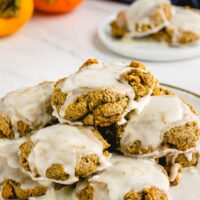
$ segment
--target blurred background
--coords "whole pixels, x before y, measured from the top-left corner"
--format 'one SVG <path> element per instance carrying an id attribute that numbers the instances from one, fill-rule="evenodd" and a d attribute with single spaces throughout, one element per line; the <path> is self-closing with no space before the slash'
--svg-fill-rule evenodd
<path id="1" fill-rule="evenodd" d="M 200 1 L 198 0 L 171 0 L 171 1 L 174 5 L 183 6 L 190 6 L 196 8 L 200 8 Z M 114 0 L 116 1 L 129 4 L 135 1 L 133 0 Z"/>

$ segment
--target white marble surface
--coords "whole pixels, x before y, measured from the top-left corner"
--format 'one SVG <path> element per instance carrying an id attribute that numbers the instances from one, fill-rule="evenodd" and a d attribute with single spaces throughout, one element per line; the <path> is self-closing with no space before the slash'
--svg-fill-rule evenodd
<path id="1" fill-rule="evenodd" d="M 111 2 L 107 0 L 87 0 L 76 10 L 69 14 L 57 16 L 48 16 L 36 14 L 34 16 L 28 24 L 19 32 L 11 37 L 0 39 L 0 96 L 4 95 L 7 92 L 20 87 L 29 86 L 45 80 L 54 80 L 72 73 L 82 62 L 88 58 L 97 58 L 105 61 L 108 60 L 126 60 L 128 59 L 116 55 L 107 50 L 101 43 L 98 38 L 96 32 L 98 25 L 109 15 L 126 6 L 125 5 L 118 3 Z M 176 62 L 168 62 L 164 63 L 158 62 L 144 62 L 156 75 L 163 82 L 173 84 L 200 93 L 200 56 L 198 58 Z"/>

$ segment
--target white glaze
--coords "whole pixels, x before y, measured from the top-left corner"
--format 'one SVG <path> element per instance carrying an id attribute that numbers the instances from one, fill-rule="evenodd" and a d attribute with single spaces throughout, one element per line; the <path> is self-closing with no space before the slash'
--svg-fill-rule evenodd
<path id="1" fill-rule="evenodd" d="M 160 9 L 160 14 L 163 20 L 163 23 L 162 23 L 158 26 L 153 25 L 150 18 L 153 13 L 154 13 L 156 9 L 158 9 L 160 5 L 165 4 L 170 4 L 170 1 L 168 0 L 138 0 L 134 2 L 133 3 L 130 7 L 129 6 L 125 12 L 126 19 L 128 28 L 130 32 L 129 35 L 129 36 L 136 37 L 143 37 L 157 32 L 168 25 L 169 25 L 169 21 L 166 17 L 162 9 Z M 151 26 L 151 29 L 147 31 L 144 32 L 136 30 L 136 23 L 141 24 L 146 24 Z M 173 13 L 173 9 L 171 12 Z"/>
<path id="2" fill-rule="evenodd" d="M 132 191 L 139 192 L 143 190 L 143 188 L 153 186 L 158 188 L 168 193 L 169 187 L 169 183 L 168 178 L 163 172 L 159 165 L 158 165 L 152 160 L 146 160 L 129 158 L 124 156 L 120 156 L 114 155 L 111 160 L 113 165 L 101 173 L 89 178 L 88 182 L 94 189 L 94 193 L 93 200 L 105 200 L 103 199 L 111 200 L 121 200 L 127 192 Z M 76 192 L 78 192 L 86 186 L 84 182 L 77 186 Z"/>
<path id="3" fill-rule="evenodd" d="M 150 156 L 157 155 L 156 156 L 163 156 L 163 152 L 157 152 L 162 141 L 164 133 L 172 128 L 183 125 L 188 122 L 192 122 L 195 121 L 199 122 L 198 116 L 193 113 L 188 106 L 181 101 L 178 97 L 174 96 L 170 96 L 164 95 L 166 96 L 155 96 L 151 97 L 150 103 L 146 106 L 140 114 L 136 115 L 132 115 L 125 128 L 120 141 L 120 144 L 125 145 L 129 145 L 138 140 L 139 140 L 144 147 L 151 147 L 155 148 L 155 152 L 145 155 Z M 164 153 L 168 154 L 168 150 L 164 150 Z"/>
<path id="4" fill-rule="evenodd" d="M 188 161 L 192 161 L 193 153 L 193 151 L 188 152 L 184 153 L 185 156 Z"/>
<path id="5" fill-rule="evenodd" d="M 179 170 L 181 166 L 179 163 L 175 163 L 170 169 L 170 174 L 169 178 L 170 182 L 176 181 L 175 180 L 176 178 L 179 173 Z"/>
<path id="6" fill-rule="evenodd" d="M 24 138 L 19 140 L 12 141 L 8 140 L 1 140 L 0 143 L 0 184 L 4 182 L 4 180 L 9 179 L 11 179 L 18 182 L 21 182 L 27 179 L 27 175 L 22 172 L 18 161 L 19 158 L 17 153 L 18 151 L 19 146 L 24 142 Z"/>
<path id="7" fill-rule="evenodd" d="M 177 157 L 179 154 L 179 152 L 176 152 L 172 154 L 166 156 L 166 163 L 167 165 L 171 165 L 175 164 L 175 161 Z"/>
<path id="8" fill-rule="evenodd" d="M 184 154 L 185 157 L 189 162 L 192 161 L 193 155 L 193 153 L 195 153 L 199 151 L 198 148 L 200 147 L 196 146 L 198 147 L 192 148 L 188 151 L 184 152 L 180 153 L 182 152 L 176 152 L 173 154 L 167 155 L 166 158 L 166 164 L 170 166 L 171 165 L 170 173 L 169 178 L 170 182 L 173 182 L 179 173 L 179 170 L 181 166 L 179 163 L 176 163 L 176 158 L 177 158 L 179 154 Z M 198 169 L 198 164 L 196 168 Z M 198 160 L 199 162 L 199 159 Z"/>
<path id="9" fill-rule="evenodd" d="M 33 129 L 42 127 L 51 121 L 52 117 L 50 113 L 47 113 L 47 107 L 50 106 L 50 100 L 53 90 L 54 83 L 52 82 L 45 82 L 43 83 L 38 85 L 34 87 L 28 88 L 20 89 L 14 92 L 9 93 L 4 97 L 0 100 L 0 113 L 1 115 L 5 115 L 10 117 L 13 129 L 15 133 L 15 138 L 19 137 L 19 135 L 17 129 L 17 123 L 18 121 L 22 121 L 26 123 Z"/>
<path id="10" fill-rule="evenodd" d="M 185 157 L 189 162 L 192 161 L 193 156 L 193 152 L 194 153 L 200 152 L 200 139 L 197 143 L 196 147 L 194 147 L 190 149 L 189 149 L 186 151 L 185 152 L 179 151 L 172 152 L 172 154 L 166 156 L 166 161 L 168 165 L 172 165 L 175 164 L 176 158 L 177 158 L 179 154 L 184 154 Z"/>
<path id="11" fill-rule="evenodd" d="M 20 188 L 21 187 L 23 189 L 31 189 L 37 186 L 42 186 L 40 185 L 49 186 L 50 183 L 44 182 L 46 183 L 41 184 L 38 182 L 31 180 L 31 179 L 27 174 L 23 172 L 19 163 L 19 159 L 18 152 L 19 147 L 24 141 L 25 143 L 25 138 L 21 138 L 23 139 L 11 140 L 1 140 L 0 143 L 0 186 L 6 180 L 12 180 L 17 182 L 21 184 Z M 0 188 L 0 192 L 1 194 L 1 190 Z"/>
<path id="12" fill-rule="evenodd" d="M 166 161 L 167 165 L 171 165 L 169 177 L 170 182 L 173 182 L 178 175 L 180 176 L 179 170 L 181 166 L 179 163 L 176 163 L 176 159 L 179 154 L 179 153 L 176 152 L 175 154 L 172 154 L 168 156 L 166 156 Z M 194 148 L 189 151 L 185 152 L 184 155 L 189 162 L 192 160 L 193 153 L 196 153 L 198 151 L 197 148 Z M 184 169 L 192 169 L 194 171 L 199 173 L 200 171 L 199 164 L 199 160 L 198 158 L 198 162 L 197 166 L 193 167 L 187 167 Z"/>
<path id="13" fill-rule="evenodd" d="M 169 178 L 170 182 L 176 181 L 175 180 L 176 178 L 179 174 L 179 170 L 181 167 L 181 165 L 180 164 L 175 162 L 177 157 L 179 154 L 179 152 L 175 152 L 174 154 L 167 155 L 166 158 L 166 166 L 171 166 L 170 169 L 169 174 Z"/>
<path id="14" fill-rule="evenodd" d="M 77 127 L 66 125 L 55 125 L 42 129 L 32 136 L 31 140 L 35 145 L 28 158 L 28 162 L 31 170 L 33 172 L 36 167 L 38 171 L 38 173 L 42 176 L 38 178 L 33 177 L 35 173 L 31 173 L 32 178 L 36 180 L 49 180 L 46 176 L 46 170 L 54 164 L 62 164 L 66 173 L 69 174 L 69 178 L 64 181 L 54 180 L 50 180 L 62 184 L 70 184 L 74 183 L 79 180 L 75 175 L 75 171 L 76 163 L 78 163 L 83 155 L 87 155 L 96 154 L 99 158 L 100 165 L 97 170 L 101 170 L 105 168 L 110 164 L 107 158 L 103 154 L 103 146 L 101 142 L 93 133 L 92 127 Z"/>
<path id="15" fill-rule="evenodd" d="M 125 112 L 124 115 L 131 110 L 136 109 L 140 110 L 148 103 L 150 94 L 153 92 L 150 90 L 148 95 L 147 95 L 138 102 L 134 101 L 135 94 L 132 87 L 128 83 L 128 82 L 121 77 L 122 74 L 128 72 L 131 68 L 130 66 L 124 63 L 103 63 L 99 62 L 98 64 L 93 64 L 87 67 L 81 69 L 77 72 L 68 77 L 61 86 L 61 91 L 67 94 L 66 100 L 64 104 L 61 108 L 58 114 L 54 106 L 54 115 L 62 122 L 66 122 L 72 124 L 77 124 L 81 125 L 81 122 L 75 123 L 69 121 L 64 119 L 66 107 L 75 100 L 80 95 L 100 89 L 110 89 L 114 91 L 118 92 L 129 97 L 129 102 L 128 107 Z M 143 69 L 137 69 L 143 71 Z M 152 87 L 153 89 L 153 84 Z"/>

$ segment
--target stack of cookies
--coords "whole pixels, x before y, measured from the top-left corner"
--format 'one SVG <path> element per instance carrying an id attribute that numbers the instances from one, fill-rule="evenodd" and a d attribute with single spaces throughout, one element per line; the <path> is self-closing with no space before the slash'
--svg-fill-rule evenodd
<path id="1" fill-rule="evenodd" d="M 0 99 L 0 189 L 2 199 L 49 199 L 48 191 L 66 190 L 68 186 L 74 189 L 71 199 L 84 200 L 153 200 L 170 200 L 169 189 L 170 185 L 177 185 L 180 181 L 179 175 L 183 167 L 197 166 L 199 155 L 198 145 L 200 137 L 200 126 L 199 117 L 193 107 L 170 91 L 161 87 L 158 80 L 141 63 L 134 61 L 130 63 L 116 62 L 103 63 L 95 59 L 90 59 L 83 64 L 76 73 L 55 82 L 46 82 L 30 88 L 21 89 L 11 93 Z"/>

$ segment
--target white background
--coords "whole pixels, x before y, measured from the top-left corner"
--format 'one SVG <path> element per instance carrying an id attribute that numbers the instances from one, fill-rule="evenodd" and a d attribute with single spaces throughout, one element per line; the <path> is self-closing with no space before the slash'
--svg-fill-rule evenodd
<path id="1" fill-rule="evenodd" d="M 125 7 L 125 5 L 123 4 L 107 1 L 95 0 L 86 0 L 79 8 L 69 14 L 56 16 L 47 16 L 36 13 L 29 23 L 18 33 L 10 37 L 0 39 L 0 96 L 2 96 L 9 91 L 14 90 L 20 87 L 29 86 L 45 80 L 54 80 L 68 75 L 76 70 L 82 62 L 89 58 L 97 58 L 104 61 L 117 60 L 129 60 L 112 53 L 103 46 L 99 40 L 96 32 L 99 25 L 106 17 Z M 163 82 L 171 84 L 191 90 L 200 94 L 200 57 L 194 59 L 174 62 L 168 62 L 164 63 L 160 62 L 147 62 L 143 61 L 150 70 Z"/>

